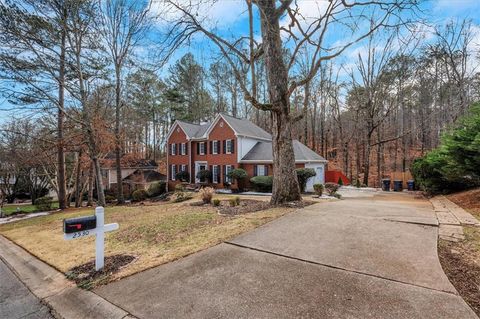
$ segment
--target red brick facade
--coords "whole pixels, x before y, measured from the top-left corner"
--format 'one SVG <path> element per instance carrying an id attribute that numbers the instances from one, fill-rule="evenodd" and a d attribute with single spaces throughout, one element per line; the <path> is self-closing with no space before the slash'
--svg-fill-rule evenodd
<path id="1" fill-rule="evenodd" d="M 251 136 L 238 134 L 224 117 L 219 116 L 212 126 L 201 126 L 178 121 L 172 128 L 167 139 L 167 166 L 168 186 L 169 190 L 173 190 L 177 184 L 181 183 L 175 174 L 184 169 L 189 173 L 189 177 L 185 182 L 191 184 L 196 184 L 200 182 L 196 177 L 198 171 L 207 170 L 211 172 L 212 176 L 209 182 L 216 188 L 225 188 L 230 185 L 233 190 L 239 186 L 227 177 L 228 171 L 238 168 L 242 168 L 246 170 L 248 177 L 246 185 L 248 188 L 248 181 L 251 177 L 259 175 L 273 175 L 273 167 L 271 162 L 261 162 L 256 163 L 251 161 L 239 162 L 257 141 L 265 141 L 265 137 L 256 138 Z M 296 163 L 297 168 L 305 168 L 305 163 Z"/>

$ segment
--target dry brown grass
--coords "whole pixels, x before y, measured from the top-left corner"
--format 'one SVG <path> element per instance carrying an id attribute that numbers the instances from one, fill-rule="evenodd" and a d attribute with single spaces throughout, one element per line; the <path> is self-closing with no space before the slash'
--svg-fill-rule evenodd
<path id="1" fill-rule="evenodd" d="M 128 265 L 112 276 L 109 280 L 115 280 L 158 265 L 168 262 L 207 248 L 261 225 L 294 210 L 293 208 L 274 208 L 247 214 L 235 216 L 222 216 L 218 214 L 216 208 L 209 206 L 190 206 L 190 202 L 200 199 L 197 197 L 191 201 L 179 203 L 163 203 L 148 205 L 124 206 L 108 207 L 105 211 L 105 223 L 117 222 L 121 226 L 118 231 L 107 234 L 106 239 L 106 256 L 121 254 L 132 255 L 137 258 L 134 262 Z M 21 246 L 37 257 L 65 273 L 72 268 L 86 263 L 94 258 L 94 238 L 90 237 L 69 241 L 63 240 L 62 225 L 62 219 L 92 214 L 94 209 L 78 209 L 30 219 L 0 226 L 0 233 Z M 228 195 L 222 195 L 221 199 L 227 199 Z"/>

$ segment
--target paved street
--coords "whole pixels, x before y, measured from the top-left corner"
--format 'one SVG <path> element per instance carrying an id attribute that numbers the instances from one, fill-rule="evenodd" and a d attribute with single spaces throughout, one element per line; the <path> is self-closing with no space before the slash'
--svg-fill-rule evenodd
<path id="1" fill-rule="evenodd" d="M 54 318 L 50 315 L 48 307 L 40 303 L 40 301 L 27 289 L 23 283 L 19 281 L 12 271 L 11 271 L 0 258 L 0 318 L 17 319 L 43 319 Z"/>
<path id="2" fill-rule="evenodd" d="M 429 202 L 406 194 L 366 194 L 362 196 L 345 193 L 345 200 L 314 205 L 279 219 L 225 243 L 169 264 L 163 265 L 97 289 L 96 293 L 140 318 L 293 318 L 478 318 L 459 296 L 442 271 L 437 254 L 438 223 Z"/>

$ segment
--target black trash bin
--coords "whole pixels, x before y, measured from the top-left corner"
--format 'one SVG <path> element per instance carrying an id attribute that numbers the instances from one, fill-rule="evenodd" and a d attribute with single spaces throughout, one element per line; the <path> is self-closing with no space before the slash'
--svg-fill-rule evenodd
<path id="1" fill-rule="evenodd" d="M 385 191 L 390 191 L 390 179 L 383 179 L 382 182 L 382 190 Z"/>
<path id="2" fill-rule="evenodd" d="M 414 180 L 409 180 L 408 179 L 407 184 L 408 191 L 414 191 L 415 187 Z"/>
<path id="3" fill-rule="evenodd" d="M 395 192 L 401 192 L 403 189 L 403 181 L 401 180 L 394 180 L 393 187 Z"/>

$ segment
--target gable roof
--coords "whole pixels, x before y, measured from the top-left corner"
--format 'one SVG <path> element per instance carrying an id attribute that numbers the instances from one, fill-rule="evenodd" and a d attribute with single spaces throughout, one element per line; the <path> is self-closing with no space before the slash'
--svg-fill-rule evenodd
<path id="1" fill-rule="evenodd" d="M 270 134 L 261 128 L 250 121 L 246 119 L 242 119 L 238 118 L 222 113 L 221 113 L 214 122 L 215 123 L 219 117 L 223 118 L 227 123 L 234 131 L 237 136 L 242 136 L 270 140 L 272 139 L 271 134 Z"/>
<path id="2" fill-rule="evenodd" d="M 202 137 L 205 133 L 208 128 L 210 127 L 211 123 L 199 124 L 195 124 L 177 120 L 177 123 L 181 128 L 187 136 L 189 139 L 198 138 Z"/>
<path id="3" fill-rule="evenodd" d="M 241 159 L 241 162 L 247 161 L 250 162 L 273 162 L 273 153 L 272 142 L 257 142 L 253 148 Z M 325 159 L 297 140 L 293 140 L 293 144 L 295 160 L 297 162 L 327 162 Z"/>

